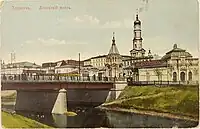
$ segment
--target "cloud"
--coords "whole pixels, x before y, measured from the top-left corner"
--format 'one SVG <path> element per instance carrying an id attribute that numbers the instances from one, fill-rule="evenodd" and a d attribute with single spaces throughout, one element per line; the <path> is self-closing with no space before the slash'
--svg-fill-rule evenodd
<path id="1" fill-rule="evenodd" d="M 76 17 L 75 16 L 74 21 L 81 23 L 79 22 L 83 22 L 85 21 L 79 18 L 80 17 Z"/>
<path id="2" fill-rule="evenodd" d="M 121 22 L 117 21 L 110 21 L 106 22 L 106 23 L 102 25 L 102 28 L 120 28 L 122 24 Z"/>
<path id="3" fill-rule="evenodd" d="M 132 22 L 134 22 L 130 19 L 123 19 L 125 20 L 117 21 L 108 21 L 100 27 L 104 28 L 132 28 Z"/>
<path id="4" fill-rule="evenodd" d="M 126 18 L 127 19 L 116 20 L 104 21 L 104 22 L 99 19 L 98 17 L 89 15 L 82 15 L 80 16 L 76 16 L 72 18 L 58 18 L 57 21 L 58 23 L 56 24 L 64 24 L 68 26 L 68 27 L 79 28 L 92 28 L 90 27 L 94 28 L 103 29 L 101 28 L 105 29 L 110 28 L 110 29 L 115 28 L 131 28 L 133 23 L 133 20 Z"/>
<path id="5" fill-rule="evenodd" d="M 29 40 L 25 42 L 25 44 L 29 45 L 27 44 L 32 45 L 37 45 L 37 44 L 45 46 L 49 46 L 62 45 L 66 44 L 66 41 L 64 40 L 57 40 L 52 38 L 48 39 L 44 40 L 46 39 L 39 38 L 36 40 Z"/>
<path id="6" fill-rule="evenodd" d="M 89 43 L 82 41 L 68 40 L 70 41 L 61 40 L 57 40 L 52 38 L 48 39 L 44 40 L 46 39 L 39 38 L 36 40 L 29 40 L 24 43 L 26 44 L 21 44 L 21 46 L 28 45 L 38 45 L 42 46 L 40 45 L 45 46 L 53 46 L 64 45 L 68 44 L 66 45 L 85 45 Z"/>
<path id="7" fill-rule="evenodd" d="M 93 16 L 88 15 L 85 15 L 81 16 L 76 16 L 74 19 L 75 22 L 81 23 L 85 22 L 84 23 L 96 24 L 99 24 L 100 20 L 99 22 L 99 19 Z"/>
<path id="8" fill-rule="evenodd" d="M 70 41 L 65 42 L 70 45 L 85 45 L 89 43 L 82 41 L 81 41 L 70 40 Z"/>

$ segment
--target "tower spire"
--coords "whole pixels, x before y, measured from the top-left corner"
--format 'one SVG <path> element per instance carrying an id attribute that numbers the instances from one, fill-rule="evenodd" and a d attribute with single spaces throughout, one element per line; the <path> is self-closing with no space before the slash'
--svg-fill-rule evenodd
<path id="1" fill-rule="evenodd" d="M 113 32 L 113 35 L 112 44 L 115 44 L 115 32 Z"/>
<path id="2" fill-rule="evenodd" d="M 139 20 L 138 15 L 137 13 L 136 16 L 136 20 Z"/>
<path id="3" fill-rule="evenodd" d="M 115 43 L 115 32 L 113 32 L 112 43 L 109 53 L 110 54 L 119 54 L 119 52 Z"/>
<path id="4" fill-rule="evenodd" d="M 137 8 L 136 11 L 136 15 L 140 14 L 139 13 L 139 8 Z"/>
<path id="5" fill-rule="evenodd" d="M 136 20 L 139 20 L 138 16 L 139 14 L 139 8 L 137 8 L 136 15 Z"/>

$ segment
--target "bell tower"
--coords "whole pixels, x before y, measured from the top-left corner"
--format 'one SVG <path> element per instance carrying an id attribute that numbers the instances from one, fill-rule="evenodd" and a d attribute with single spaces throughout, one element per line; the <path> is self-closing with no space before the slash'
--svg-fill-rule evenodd
<path id="1" fill-rule="evenodd" d="M 143 49 L 142 42 L 143 38 L 142 40 L 141 29 L 141 21 L 139 19 L 138 13 L 136 16 L 136 20 L 134 22 L 134 27 L 133 25 L 134 30 L 133 31 L 134 35 L 133 42 L 133 48 L 130 52 L 131 56 L 134 57 L 143 57 L 145 54 L 145 50 Z"/>

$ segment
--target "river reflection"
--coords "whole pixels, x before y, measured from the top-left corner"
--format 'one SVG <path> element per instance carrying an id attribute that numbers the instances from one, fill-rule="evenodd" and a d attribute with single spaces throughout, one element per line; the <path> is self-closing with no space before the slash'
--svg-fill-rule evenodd
<path id="1" fill-rule="evenodd" d="M 33 113 L 25 112 L 17 112 L 17 113 L 33 119 L 40 122 L 54 127 L 61 128 L 67 127 L 76 128 L 91 128 L 106 127 L 113 128 L 111 127 L 120 128 L 126 128 L 130 127 L 134 128 L 139 127 L 152 127 L 156 128 L 163 127 L 161 128 L 182 127 L 194 127 L 198 125 L 198 122 L 188 121 L 184 120 L 172 119 L 155 116 L 140 115 L 138 114 L 131 113 L 127 113 L 108 111 L 104 111 L 99 109 L 82 107 L 83 108 L 74 108 L 69 111 L 73 111 L 77 113 L 77 116 L 56 115 L 52 114 Z"/>
<path id="2" fill-rule="evenodd" d="M 68 116 L 64 115 L 48 114 L 39 113 L 21 112 L 17 112 L 17 114 L 19 114 L 35 120 L 48 125 L 51 126 L 61 128 L 68 127 L 75 128 L 79 128 L 83 127 L 87 128 L 102 127 L 113 127 L 107 122 L 109 122 L 107 116 L 106 118 L 106 113 L 105 111 L 101 111 L 98 109 L 93 108 L 89 108 L 81 107 L 83 108 L 78 108 L 70 110 L 71 111 L 75 112 L 78 114 L 75 116 Z"/>
<path id="3" fill-rule="evenodd" d="M 176 119 L 166 118 L 157 116 L 153 116 L 143 115 L 132 113 L 127 113 L 111 111 L 99 110 L 101 109 L 86 107 L 78 107 L 74 106 L 72 107 L 68 107 L 68 110 L 71 111 L 75 112 L 78 114 L 75 116 L 57 115 L 53 114 L 26 112 L 16 112 L 16 113 L 35 120 L 37 121 L 53 127 L 62 128 L 68 127 L 75 128 L 93 128 L 104 127 L 113 128 L 111 127 L 120 128 L 135 128 L 139 127 L 143 128 L 147 127 L 158 128 L 160 127 L 165 128 L 177 127 L 181 128 L 192 127 L 196 127 L 198 124 L 198 122 Z M 6 105 L 2 105 L 2 110 L 13 111 L 14 109 L 14 105 L 8 105 L 10 104 Z"/>

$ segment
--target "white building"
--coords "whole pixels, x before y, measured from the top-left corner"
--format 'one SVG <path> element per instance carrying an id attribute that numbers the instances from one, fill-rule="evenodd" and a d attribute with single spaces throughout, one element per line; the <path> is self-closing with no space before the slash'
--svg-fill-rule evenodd
<path id="1" fill-rule="evenodd" d="M 82 65 L 83 67 L 83 63 L 81 60 L 80 62 L 75 60 L 63 60 L 55 62 L 51 62 L 43 63 L 42 65 L 42 69 L 46 71 L 47 74 L 63 73 L 67 73 L 72 70 L 77 69 L 78 66 L 79 68 L 79 62 L 81 67 Z"/>
<path id="2" fill-rule="evenodd" d="M 98 76 L 100 75 L 98 75 L 100 71 L 98 71 L 100 70 L 96 68 L 91 65 L 86 65 L 82 67 L 81 68 L 81 75 L 85 77 L 91 76 L 95 76 L 93 75 Z"/>
<path id="3" fill-rule="evenodd" d="M 45 72 L 41 69 L 41 66 L 34 63 L 28 62 L 16 62 L 18 63 L 6 64 L 1 64 L 1 74 L 25 74 L 29 75 L 31 74 L 33 75 L 43 73 Z"/>
<path id="4" fill-rule="evenodd" d="M 56 74 L 63 73 L 77 73 L 78 74 L 79 67 L 72 65 L 65 65 L 61 66 L 55 67 L 55 72 Z"/>
<path id="5" fill-rule="evenodd" d="M 199 62 L 198 58 L 193 58 L 191 54 L 185 50 L 177 47 L 176 43 L 173 48 L 173 49 L 168 52 L 159 60 L 155 60 L 137 63 L 135 65 L 135 69 L 138 69 L 139 75 L 139 81 L 172 81 L 176 82 L 178 81 L 191 83 L 194 82 L 198 82 L 199 80 Z"/>
<path id="6" fill-rule="evenodd" d="M 101 69 L 105 67 L 106 61 L 106 55 L 100 55 L 98 56 L 89 58 L 89 59 L 84 60 L 84 66 L 90 65 L 97 68 Z"/>

